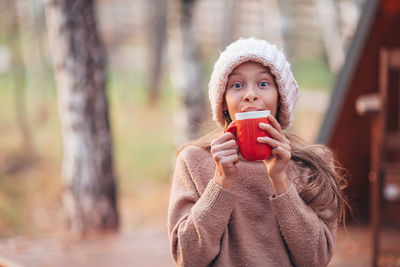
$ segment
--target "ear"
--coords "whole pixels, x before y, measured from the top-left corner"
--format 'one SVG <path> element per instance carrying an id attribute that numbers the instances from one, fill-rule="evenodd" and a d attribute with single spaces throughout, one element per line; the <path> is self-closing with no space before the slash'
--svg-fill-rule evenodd
<path id="1" fill-rule="evenodd" d="M 226 129 L 228 125 L 232 122 L 232 120 L 229 114 L 227 105 L 225 101 L 225 99 L 222 104 L 222 109 L 225 122 L 226 125 L 225 129 Z"/>

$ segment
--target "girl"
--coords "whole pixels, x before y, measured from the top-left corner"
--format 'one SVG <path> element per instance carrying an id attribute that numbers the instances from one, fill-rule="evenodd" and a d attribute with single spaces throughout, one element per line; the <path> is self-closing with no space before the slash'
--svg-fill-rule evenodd
<path id="1" fill-rule="evenodd" d="M 238 40 L 227 47 L 215 64 L 209 85 L 209 95 L 214 119 L 225 130 L 235 118 L 235 113 L 258 110 L 270 110 L 271 114 L 268 118 L 272 124 L 260 123 L 259 127 L 270 135 L 270 137 L 260 137 L 257 141 L 271 146 L 271 155 L 268 160 L 249 162 L 242 158 L 233 134 L 220 132 L 213 140 L 207 137 L 184 146 L 178 153 L 171 191 L 168 220 L 168 226 L 172 255 L 176 265 L 184 266 L 327 266 L 333 254 L 337 225 L 344 217 L 347 203 L 341 190 L 345 180 L 337 170 L 332 154 L 326 147 L 305 145 L 292 136 L 282 131 L 292 123 L 294 107 L 298 97 L 298 85 L 283 54 L 274 46 L 263 40 L 251 38 Z"/>

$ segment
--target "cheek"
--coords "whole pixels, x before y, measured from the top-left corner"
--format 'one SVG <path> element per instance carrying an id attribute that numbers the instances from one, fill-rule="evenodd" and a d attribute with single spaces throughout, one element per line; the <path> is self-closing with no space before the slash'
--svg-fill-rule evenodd
<path id="1" fill-rule="evenodd" d="M 275 107 L 276 111 L 279 104 L 279 96 L 277 93 L 274 99 Z"/>
<path id="2" fill-rule="evenodd" d="M 272 93 L 265 98 L 265 102 L 266 102 L 268 107 L 271 109 L 272 115 L 274 115 L 275 116 L 277 112 L 279 103 L 279 96 L 277 92 L 277 91 Z"/>
<path id="3" fill-rule="evenodd" d="M 228 91 L 225 95 L 225 102 L 227 106 L 228 109 L 231 109 L 236 107 L 240 103 L 240 99 L 234 92 L 230 92 Z"/>

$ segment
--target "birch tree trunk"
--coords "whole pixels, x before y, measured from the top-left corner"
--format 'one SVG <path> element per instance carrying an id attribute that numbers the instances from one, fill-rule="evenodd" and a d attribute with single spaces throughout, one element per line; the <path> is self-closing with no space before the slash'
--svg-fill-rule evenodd
<path id="1" fill-rule="evenodd" d="M 96 27 L 93 0 L 49 0 L 46 7 L 46 18 L 48 27 L 50 46 L 51 46 L 58 90 L 59 108 L 63 137 L 63 147 L 64 151 L 62 172 L 63 186 L 63 201 L 67 222 L 67 227 L 73 234 L 84 235 L 118 229 L 119 221 L 117 207 L 116 185 L 113 168 L 111 142 L 107 100 L 105 90 L 106 80 L 105 63 L 105 54 Z"/>
<path id="2" fill-rule="evenodd" d="M 322 36 L 325 49 L 327 55 L 328 61 L 330 68 L 333 72 L 337 72 L 343 64 L 345 59 L 345 52 L 338 19 L 338 8 L 335 1 L 331 0 L 315 0 L 315 3 L 319 21 L 319 25 Z"/>
<path id="3" fill-rule="evenodd" d="M 294 4 L 294 0 L 276 0 L 279 8 L 281 20 L 281 29 L 284 47 L 285 54 L 287 58 L 291 61 L 294 61 L 294 47 L 293 49 L 294 43 L 293 41 L 294 37 L 295 25 L 293 8 Z"/>
<path id="4" fill-rule="evenodd" d="M 204 86 L 202 68 L 200 63 L 199 52 L 194 33 L 192 23 L 193 12 L 195 0 L 180 0 L 174 2 L 180 7 L 176 7 L 179 11 L 177 15 L 178 19 L 177 28 L 175 31 L 174 49 L 172 61 L 173 76 L 172 80 L 179 93 L 182 104 L 174 114 L 174 120 L 178 133 L 175 137 L 175 144 L 179 145 L 188 141 L 199 137 L 201 124 L 205 116 L 205 105 Z"/>
<path id="5" fill-rule="evenodd" d="M 162 78 L 162 65 L 165 45 L 166 41 L 167 23 L 167 6 L 168 0 L 152 0 L 148 2 L 150 13 L 149 11 L 151 19 L 150 24 L 150 63 L 148 79 L 149 80 L 148 99 L 148 103 L 152 105 L 157 103 L 160 97 L 160 85 Z"/>
<path id="6" fill-rule="evenodd" d="M 224 3 L 224 10 L 223 14 L 220 15 L 223 16 L 223 30 L 221 34 L 221 42 L 222 44 L 221 47 L 223 51 L 235 38 L 235 28 L 237 28 L 237 17 L 231 14 L 237 14 L 237 9 L 238 11 L 237 4 L 238 6 L 237 0 L 224 0 L 223 5 Z"/>

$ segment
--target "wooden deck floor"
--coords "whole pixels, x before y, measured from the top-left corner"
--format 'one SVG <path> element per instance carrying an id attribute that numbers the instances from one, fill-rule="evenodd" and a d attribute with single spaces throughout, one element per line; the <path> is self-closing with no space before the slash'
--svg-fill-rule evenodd
<path id="1" fill-rule="evenodd" d="M 32 239 L 18 238 L 0 241 L 0 267 L 18 267 L 23 266 L 36 267 L 93 266 L 99 267 L 106 266 L 120 267 L 129 266 L 150 266 L 165 267 L 174 266 L 169 253 L 169 247 L 167 235 L 165 231 L 148 230 L 134 233 L 126 233 L 81 241 L 68 241 L 64 238 L 48 237 Z M 348 226 L 348 234 L 341 228 L 338 232 L 335 255 L 329 266 L 334 267 L 360 267 L 370 266 L 370 232 L 366 226 Z M 400 266 L 400 229 L 385 229 L 382 236 L 383 257 L 380 262 L 380 266 Z"/>
<path id="2" fill-rule="evenodd" d="M 366 226 L 348 226 L 347 232 L 342 228 L 339 229 L 335 246 L 335 253 L 328 267 L 362 267 L 371 266 L 371 253 L 372 249 L 371 240 L 371 234 L 370 229 Z M 379 266 L 384 267 L 400 267 L 400 227 L 395 228 L 384 228 L 381 234 L 380 243 L 381 247 L 379 261 Z"/>
<path id="3" fill-rule="evenodd" d="M 166 267 L 175 266 L 170 256 L 168 238 L 166 232 L 148 230 L 134 233 L 126 233 L 85 240 L 79 242 L 56 237 L 35 239 L 14 239 L 0 242 L 0 267 L 59 267 L 69 267 L 73 266 L 77 267 L 90 266 L 102 267 L 137 266 L 155 266 Z"/>

